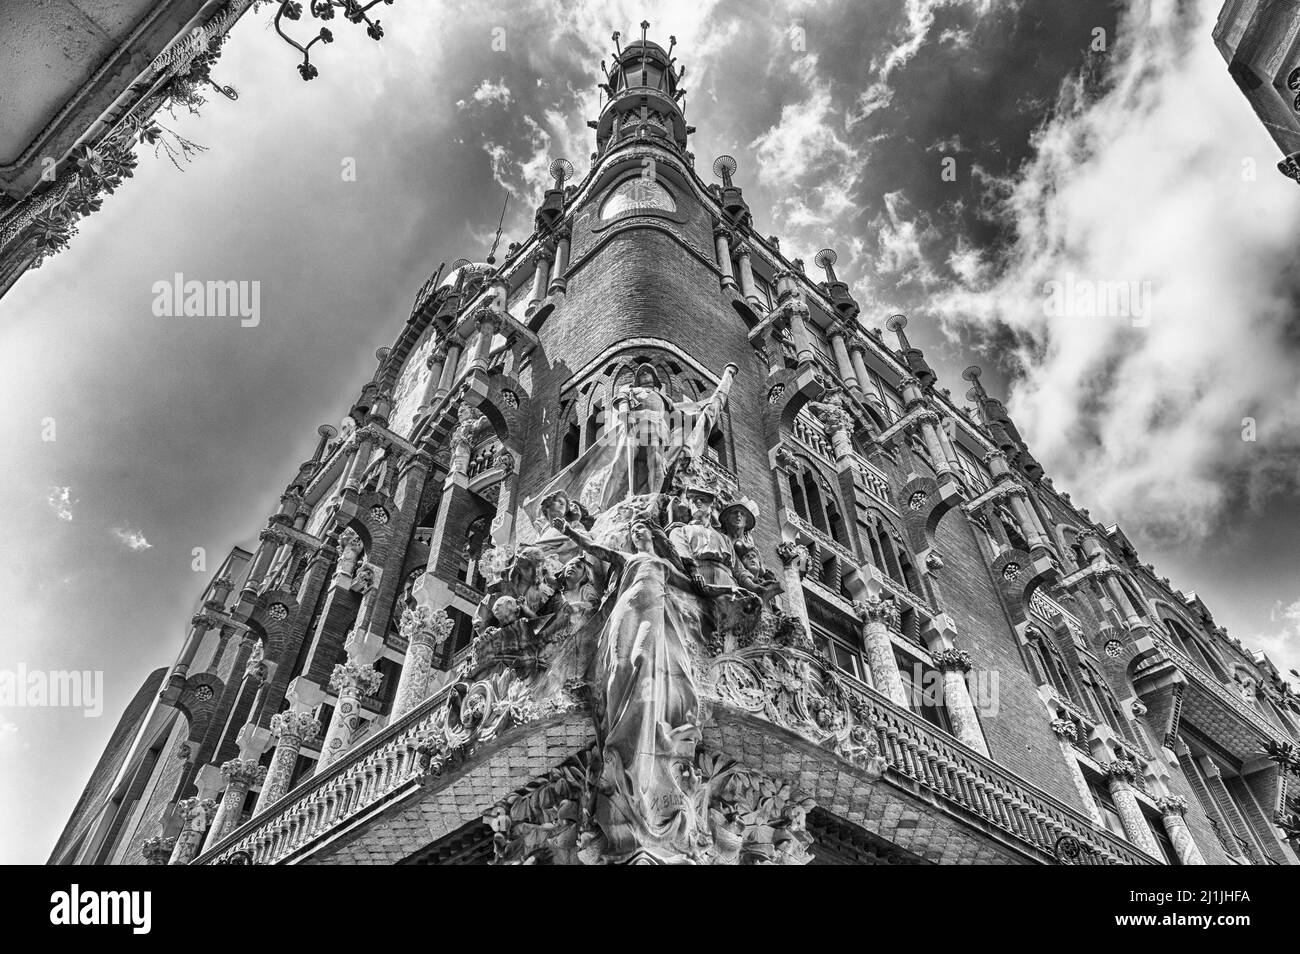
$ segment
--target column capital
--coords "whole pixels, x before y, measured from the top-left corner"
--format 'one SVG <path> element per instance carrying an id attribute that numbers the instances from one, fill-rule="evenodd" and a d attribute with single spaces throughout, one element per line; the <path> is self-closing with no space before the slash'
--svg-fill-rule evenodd
<path id="1" fill-rule="evenodd" d="M 1166 795 L 1156 800 L 1156 806 L 1163 816 L 1185 816 L 1188 808 L 1188 802 L 1184 796 L 1174 795 Z"/>
<path id="2" fill-rule="evenodd" d="M 1109 763 L 1105 763 L 1100 766 L 1108 783 L 1121 782 L 1131 784 L 1135 784 L 1139 776 L 1139 771 L 1135 762 L 1129 759 L 1119 758 Z"/>
<path id="3" fill-rule="evenodd" d="M 319 734 L 321 727 L 319 722 L 311 713 L 287 711 L 273 715 L 270 721 L 270 731 L 278 737 L 279 745 L 295 740 L 299 744 L 312 742 Z"/>
<path id="4" fill-rule="evenodd" d="M 371 666 L 353 662 L 348 662 L 336 665 L 331 676 L 330 686 L 340 697 L 346 694 L 359 695 L 370 694 L 377 690 L 381 674 Z"/>
<path id="5" fill-rule="evenodd" d="M 932 654 L 932 660 L 936 668 L 941 672 L 952 671 L 969 672 L 973 665 L 970 655 L 964 650 L 949 648 L 936 653 Z"/>
<path id="6" fill-rule="evenodd" d="M 144 841 L 141 846 L 141 853 L 148 865 L 166 865 L 170 858 L 175 845 L 176 839 L 171 837 L 154 836 Z"/>
<path id="7" fill-rule="evenodd" d="M 266 768 L 253 759 L 236 758 L 221 764 L 221 775 L 228 785 L 234 785 L 238 784 L 251 785 L 259 783 L 265 775 Z"/>
<path id="8" fill-rule="evenodd" d="M 454 624 L 448 613 L 444 609 L 436 610 L 427 606 L 418 606 L 413 608 L 407 608 L 403 611 L 400 622 L 400 632 L 408 641 L 408 645 L 424 644 L 435 648 L 451 634 Z"/>
<path id="9" fill-rule="evenodd" d="M 1051 721 L 1050 726 L 1053 732 L 1060 738 L 1072 743 L 1076 741 L 1078 737 L 1078 727 L 1072 720 L 1061 718 L 1056 718 Z"/>
<path id="10" fill-rule="evenodd" d="M 776 554 L 784 566 L 798 564 L 802 570 L 809 558 L 807 547 L 791 542 L 783 542 L 776 547 Z"/>
<path id="11" fill-rule="evenodd" d="M 900 613 L 896 603 L 892 598 L 869 597 L 862 601 L 855 601 L 853 605 L 854 611 L 862 622 L 868 625 L 880 623 L 891 629 L 895 628 L 899 625 Z"/>

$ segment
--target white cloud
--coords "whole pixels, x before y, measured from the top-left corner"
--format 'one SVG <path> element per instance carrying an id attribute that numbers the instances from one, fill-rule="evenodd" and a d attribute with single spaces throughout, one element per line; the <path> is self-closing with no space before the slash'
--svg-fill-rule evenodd
<path id="1" fill-rule="evenodd" d="M 1149 538 L 1183 541 L 1207 537 L 1233 508 L 1259 504 L 1300 474 L 1300 441 L 1291 423 L 1300 419 L 1300 370 L 1286 332 L 1296 307 L 1277 277 L 1288 272 L 1300 232 L 1300 192 L 1270 169 L 1273 147 L 1226 72 L 1209 38 L 1211 3 L 1195 15 L 1169 0 L 1134 0 L 1119 29 L 1128 42 L 1116 50 L 1104 94 L 1090 101 L 1078 82 L 1065 84 L 1056 115 L 1036 133 L 1036 154 L 1016 178 L 987 185 L 1017 239 L 1009 253 L 995 262 L 964 248 L 954 262 L 960 285 L 932 302 L 954 336 L 966 321 L 1012 328 L 1019 344 L 1004 356 L 1018 376 L 1009 406 L 1028 442 L 1062 488 L 1088 487 L 1090 505 Z M 1152 320 L 1146 328 L 1117 318 L 1048 318 L 1043 286 L 1070 278 L 1098 282 L 1149 281 Z M 1242 159 L 1253 151 L 1261 171 L 1259 181 L 1242 181 Z M 1258 419 L 1259 442 L 1242 441 L 1242 420 Z"/>
<path id="2" fill-rule="evenodd" d="M 66 486 L 62 487 L 57 486 L 52 489 L 47 498 L 48 503 L 59 520 L 71 522 L 74 518 L 72 506 L 76 501 L 71 498 L 70 487 Z"/>
<path id="3" fill-rule="evenodd" d="M 464 99 L 458 100 L 456 104 L 458 109 L 466 109 L 471 101 L 478 105 L 497 103 L 508 106 L 512 101 L 512 95 L 503 78 L 495 82 L 484 79 L 471 95 L 468 101 Z"/>
<path id="4" fill-rule="evenodd" d="M 112 531 L 113 535 L 125 546 L 133 552 L 138 552 L 153 548 L 145 537 L 142 531 L 125 527 L 115 527 Z"/>

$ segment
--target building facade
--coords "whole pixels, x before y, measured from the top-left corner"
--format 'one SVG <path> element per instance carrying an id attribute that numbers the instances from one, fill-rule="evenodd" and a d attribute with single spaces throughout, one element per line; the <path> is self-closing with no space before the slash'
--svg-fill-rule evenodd
<path id="1" fill-rule="evenodd" d="M 1216 46 L 1227 62 L 1230 74 L 1283 154 L 1278 168 L 1283 174 L 1300 182 L 1300 4 L 1295 0 L 1227 0 L 1220 12 L 1213 34 Z"/>
<path id="2" fill-rule="evenodd" d="M 906 332 L 906 319 L 866 320 L 825 250 L 809 268 L 756 231 L 732 159 L 718 158 L 706 180 L 695 166 L 673 52 L 649 41 L 643 36 L 614 52 L 586 177 L 557 160 L 531 236 L 499 262 L 462 262 L 430 279 L 339 427 L 321 426 L 316 451 L 291 477 L 253 552 L 236 550 L 205 590 L 181 650 L 147 712 L 133 713 L 53 852 L 51 863 L 254 864 L 692 863 L 703 864 L 1292 864 L 1300 701 L 1268 661 L 1226 636 L 1204 604 L 1145 566 L 1120 528 L 1100 524 L 1053 487 L 1005 409 L 967 369 L 972 414 L 953 401 Z"/>

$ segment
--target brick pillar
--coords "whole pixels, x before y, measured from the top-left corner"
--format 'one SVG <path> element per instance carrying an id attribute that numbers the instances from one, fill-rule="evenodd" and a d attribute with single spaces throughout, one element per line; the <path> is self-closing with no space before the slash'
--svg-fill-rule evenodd
<path id="1" fill-rule="evenodd" d="M 1162 822 L 1182 865 L 1206 865 L 1205 860 L 1194 840 L 1185 820 L 1187 801 L 1183 796 L 1170 795 L 1157 799 L 1157 806 L 1161 813 Z"/>
<path id="2" fill-rule="evenodd" d="M 965 651 L 949 648 L 932 654 L 932 659 L 942 678 L 943 698 L 955 737 L 966 745 L 983 755 L 988 756 L 989 752 L 982 732 L 965 677 L 972 667 L 971 657 Z"/>
<path id="3" fill-rule="evenodd" d="M 900 707 L 910 710 L 910 702 L 899 671 L 889 630 L 897 627 L 899 622 L 899 612 L 893 598 L 869 597 L 866 601 L 856 602 L 854 606 L 863 625 L 863 641 L 868 664 L 876 690 Z"/>

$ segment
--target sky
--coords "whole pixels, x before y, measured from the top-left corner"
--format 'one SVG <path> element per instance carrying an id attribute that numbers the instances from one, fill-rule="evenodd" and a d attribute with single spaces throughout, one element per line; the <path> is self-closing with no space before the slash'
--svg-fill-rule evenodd
<path id="1" fill-rule="evenodd" d="M 344 21 L 313 51 L 320 77 L 304 84 L 265 7 L 237 25 L 212 76 L 239 89 L 237 102 L 213 94 L 196 115 L 161 116 L 167 129 L 205 148 L 179 167 L 146 145 L 135 176 L 84 222 L 69 248 L 20 280 L 0 302 L 0 504 L 11 523 L 0 541 L 0 669 L 102 671 L 101 715 L 68 708 L 0 708 L 0 863 L 45 861 L 121 711 L 150 670 L 172 663 L 202 587 L 233 544 L 250 544 L 325 423 L 337 423 L 407 318 L 415 293 L 440 262 L 484 258 L 507 194 L 503 242 L 526 238 L 551 158 L 565 156 L 585 175 L 610 32 L 676 39 L 698 168 L 730 153 L 759 229 L 805 260 L 830 245 L 873 327 L 898 310 L 953 394 L 962 395 L 961 368 L 979 363 L 1053 481 L 1104 523 L 1118 523 L 1160 573 L 1205 600 L 1220 624 L 1287 670 L 1300 664 L 1300 325 L 1296 317 L 1300 189 L 1275 172 L 1276 149 L 1229 77 L 1209 37 L 1219 0 L 839 0 L 835 2 L 447 3 L 402 0 L 377 8 L 387 34 L 378 44 Z M 155 316 L 154 283 L 188 279 L 260 282 L 260 320 Z M 1136 282 L 1150 321 L 1091 317 L 1045 307 L 1045 289 L 1064 282 Z M 1243 419 L 1254 419 L 1256 441 L 1243 440 Z"/>

